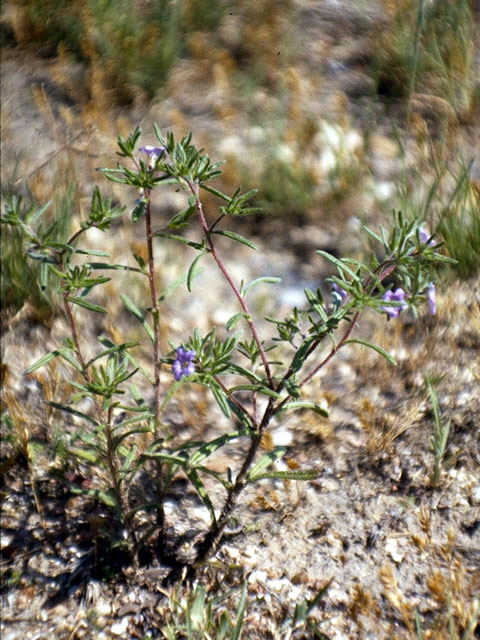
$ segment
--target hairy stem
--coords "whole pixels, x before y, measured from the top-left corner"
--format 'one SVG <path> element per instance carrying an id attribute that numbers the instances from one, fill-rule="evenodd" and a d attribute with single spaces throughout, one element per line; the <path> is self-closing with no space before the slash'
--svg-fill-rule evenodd
<path id="1" fill-rule="evenodd" d="M 255 325 L 249 311 L 246 301 L 233 281 L 224 264 L 215 246 L 211 235 L 211 231 L 206 222 L 202 204 L 199 197 L 199 190 L 198 186 L 187 179 L 187 183 L 192 193 L 195 197 L 197 211 L 201 224 L 203 230 L 213 257 L 239 302 L 242 309 L 246 316 L 246 320 L 256 344 L 261 358 L 270 387 L 273 388 L 273 379 L 267 357 Z"/>
<path id="2" fill-rule="evenodd" d="M 227 497 L 220 515 L 217 521 L 213 524 L 211 528 L 197 548 L 196 564 L 203 562 L 215 551 L 217 547 L 224 529 L 233 510 L 240 494 L 246 486 L 248 473 L 260 446 L 265 431 L 274 415 L 274 400 L 270 398 L 257 431 L 252 434 L 249 448 L 241 468 L 233 484 L 228 491 Z"/>
<path id="3" fill-rule="evenodd" d="M 123 489 L 123 486 L 119 474 L 115 452 L 114 442 L 112 429 L 113 411 L 113 406 L 109 405 L 105 427 L 106 439 L 106 452 L 107 464 L 116 499 L 120 510 L 122 520 L 126 527 L 129 540 L 130 552 L 134 560 L 135 558 L 136 536 L 131 519 L 128 515 L 129 507 L 127 497 Z"/>
<path id="4" fill-rule="evenodd" d="M 161 370 L 160 353 L 160 316 L 155 283 L 155 266 L 153 246 L 153 239 L 151 219 L 151 211 L 150 192 L 146 190 L 145 195 L 147 199 L 145 217 L 147 247 L 148 259 L 148 277 L 150 290 L 151 306 L 151 311 L 153 319 L 153 331 L 154 335 L 153 346 L 154 376 L 153 386 L 154 394 L 154 439 L 157 440 L 160 436 L 160 413 L 161 409 L 160 390 L 160 374 Z M 164 491 L 163 480 L 163 465 L 160 461 L 156 461 L 157 509 L 157 524 L 159 531 L 157 546 L 160 556 L 164 555 L 166 521 L 163 503 L 163 495 Z"/>

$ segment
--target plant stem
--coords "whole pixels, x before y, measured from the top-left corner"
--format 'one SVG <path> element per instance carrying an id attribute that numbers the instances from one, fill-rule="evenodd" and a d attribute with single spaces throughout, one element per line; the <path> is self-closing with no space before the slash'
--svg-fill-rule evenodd
<path id="1" fill-rule="evenodd" d="M 130 545 L 130 553 L 135 561 L 135 555 L 136 537 L 134 529 L 132 527 L 131 517 L 128 516 L 129 508 L 127 496 L 125 495 L 119 475 L 117 464 L 112 430 L 113 410 L 113 405 L 110 403 L 107 414 L 105 428 L 107 444 L 106 451 L 107 464 L 109 471 L 115 494 L 120 511 L 122 520 L 126 527 Z"/>
<path id="2" fill-rule="evenodd" d="M 215 246 L 211 235 L 211 231 L 206 222 L 202 204 L 199 197 L 199 189 L 197 185 L 189 180 L 187 180 L 187 184 L 195 198 L 196 209 L 206 238 L 214 259 L 234 293 L 239 302 L 242 309 L 246 316 L 246 320 L 256 344 L 261 358 L 270 387 L 273 389 L 273 379 L 267 357 L 255 325 L 249 311 L 246 301 L 233 281 L 224 264 Z"/>
<path id="3" fill-rule="evenodd" d="M 300 387 L 308 382 L 317 374 L 319 370 L 325 366 L 342 347 L 351 334 L 360 316 L 360 311 L 357 311 L 350 322 L 348 327 L 345 333 L 339 342 L 330 352 L 325 359 L 315 367 L 303 380 L 298 383 Z"/>
<path id="4" fill-rule="evenodd" d="M 224 529 L 235 506 L 238 497 L 245 487 L 247 483 L 247 478 L 249 470 L 254 460 L 261 443 L 265 431 L 275 413 L 274 403 L 274 399 L 269 399 L 269 401 L 257 431 L 252 434 L 249 448 L 241 468 L 233 484 L 228 491 L 227 497 L 220 515 L 217 521 L 212 526 L 202 541 L 197 548 L 196 564 L 204 562 L 215 550 L 219 542 Z"/>
<path id="5" fill-rule="evenodd" d="M 150 191 L 145 190 L 146 203 L 145 216 L 146 233 L 148 260 L 148 277 L 150 290 L 151 304 L 151 311 L 154 325 L 153 330 L 154 334 L 153 347 L 154 375 L 153 387 L 154 393 L 154 440 L 158 440 L 160 436 L 160 412 L 161 408 L 160 393 L 160 374 L 161 370 L 160 353 L 160 316 L 155 283 L 155 267 L 153 247 L 153 240 L 151 218 L 151 212 Z M 157 508 L 157 524 L 159 529 L 159 533 L 157 541 L 157 550 L 162 558 L 165 552 L 165 531 L 166 525 L 163 501 L 164 486 L 163 483 L 163 465 L 160 461 L 156 461 Z"/>

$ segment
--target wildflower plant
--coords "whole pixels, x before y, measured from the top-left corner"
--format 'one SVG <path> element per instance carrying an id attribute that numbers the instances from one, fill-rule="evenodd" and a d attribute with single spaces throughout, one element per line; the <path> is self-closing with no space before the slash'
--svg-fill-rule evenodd
<path id="1" fill-rule="evenodd" d="M 302 396 L 306 386 L 344 346 L 355 343 L 371 348 L 395 365 L 394 359 L 381 347 L 352 336 L 367 308 L 393 319 L 408 309 L 415 314 L 424 302 L 432 303 L 435 264 L 451 261 L 440 252 L 441 244 L 425 239 L 420 222 L 395 212 L 391 231 L 364 229 L 378 246 L 365 263 L 351 258 L 340 259 L 320 249 L 317 254 L 337 270 L 328 280 L 332 295 L 324 297 L 321 285 L 314 291 L 306 288 L 304 308 L 295 308 L 284 318 L 267 317 L 277 335 L 262 337 L 247 301 L 249 292 L 259 283 L 279 283 L 279 277 L 263 276 L 247 284 L 235 282 L 216 243 L 219 236 L 257 251 L 255 245 L 245 237 L 224 227 L 230 217 L 245 217 L 259 210 L 250 203 L 257 191 L 227 195 L 210 184 L 221 173 L 220 162 L 213 163 L 207 154 L 193 146 L 191 134 L 177 141 L 171 131 L 164 137 L 155 125 L 158 144 L 136 148 L 142 132 L 138 126 L 128 138 L 118 138 L 120 162 L 115 167 L 98 169 L 110 180 L 136 190 L 139 195 L 131 215 L 133 224 L 143 224 L 147 259 L 135 254 L 136 267 L 108 262 L 108 253 L 81 248 L 80 240 L 91 228 L 106 232 L 114 219 L 125 214 L 125 207 L 115 206 L 95 187 L 88 216 L 66 242 L 57 242 L 33 227 L 44 211 L 40 209 L 26 220 L 17 200 L 6 201 L 2 222 L 22 230 L 27 257 L 40 262 L 42 283 L 56 277 L 72 337 L 29 367 L 30 373 L 58 357 L 65 359 L 75 373 L 70 382 L 75 392 L 70 404 L 52 402 L 55 407 L 83 419 L 92 428 L 83 434 L 84 447 L 105 471 L 105 487 L 87 491 L 113 511 L 125 529 L 128 549 L 135 563 L 147 548 L 172 566 L 169 581 L 176 581 L 186 569 L 189 575 L 216 550 L 242 491 L 248 484 L 264 478 L 308 480 L 319 475 L 316 469 L 270 470 L 286 452 L 285 446 L 260 454 L 261 444 L 274 418 L 286 411 L 310 410 L 327 417 L 326 408 Z M 220 338 L 215 326 L 203 337 L 197 329 L 166 353 L 161 353 L 161 305 L 167 294 L 158 292 L 155 275 L 161 267 L 156 261 L 154 242 L 185 243 L 197 253 L 184 278 L 177 279 L 168 293 L 185 281 L 189 292 L 200 260 L 213 259 L 238 304 L 238 311 L 228 320 Z M 106 273 L 127 270 L 148 282 L 148 299 L 140 309 L 125 293 L 119 294 L 125 306 L 142 327 L 151 349 L 151 371 L 135 358 L 136 342 L 118 342 L 101 335 L 97 352 L 88 359 L 77 316 L 78 307 L 103 316 L 108 310 L 90 299 L 90 293 L 110 280 Z M 179 444 L 167 428 L 163 416 L 168 401 L 185 381 L 208 388 L 223 413 L 235 424 L 234 429 L 210 441 L 189 441 Z M 210 514 L 211 525 L 196 547 L 196 558 L 188 567 L 168 555 L 165 497 L 170 484 L 181 471 L 189 480 Z M 170 219 L 167 230 L 156 230 L 151 191 L 172 183 L 189 194 L 188 206 Z M 239 439 L 247 443 L 240 470 L 221 473 L 208 467 L 209 457 L 225 445 Z M 148 473 L 155 488 L 153 500 L 144 504 L 134 504 L 132 488 L 139 473 Z M 205 476 L 219 483 L 227 494 L 222 507 L 217 511 L 204 483 Z M 201 199 L 204 190 L 219 198 L 218 216 L 208 224 Z M 86 398 L 93 400 L 91 413 L 82 412 L 75 404 Z M 183 229 L 197 224 L 197 237 L 194 241 L 181 234 Z M 138 433 L 149 439 L 147 447 L 138 448 Z M 387 279 L 397 282 L 395 290 L 384 284 Z M 327 356 L 320 348 L 326 342 L 331 344 Z"/>

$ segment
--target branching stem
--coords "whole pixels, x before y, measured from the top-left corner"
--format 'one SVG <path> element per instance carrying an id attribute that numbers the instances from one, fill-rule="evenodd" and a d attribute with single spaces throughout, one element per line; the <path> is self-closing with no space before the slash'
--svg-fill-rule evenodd
<path id="1" fill-rule="evenodd" d="M 256 344 L 263 364 L 269 385 L 273 390 L 273 379 L 267 357 L 255 325 L 251 316 L 245 299 L 229 274 L 216 248 L 211 235 L 211 231 L 208 226 L 205 217 L 202 204 L 199 197 L 199 189 L 197 185 L 188 179 L 187 182 L 188 186 L 195 198 L 196 208 L 201 224 L 203 230 L 213 257 L 239 302 L 242 309 L 246 316 L 246 320 Z"/>

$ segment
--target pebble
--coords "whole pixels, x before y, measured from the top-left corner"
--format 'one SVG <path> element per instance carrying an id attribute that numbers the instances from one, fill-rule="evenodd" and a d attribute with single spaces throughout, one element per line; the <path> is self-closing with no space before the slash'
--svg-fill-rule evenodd
<path id="1" fill-rule="evenodd" d="M 399 549 L 399 540 L 395 538 L 388 538 L 385 543 L 385 552 L 390 555 L 394 562 L 399 563 L 404 559 L 405 553 Z M 402 545 L 406 545 L 406 540 L 402 538 Z"/>
<path id="2" fill-rule="evenodd" d="M 472 502 L 476 504 L 480 504 L 480 484 L 472 489 Z"/>
<path id="3" fill-rule="evenodd" d="M 121 636 L 126 632 L 130 618 L 129 616 L 125 616 L 122 620 L 117 622 L 112 625 L 111 629 L 111 633 L 117 636 Z"/>
<path id="4" fill-rule="evenodd" d="M 106 601 L 100 601 L 100 602 L 96 604 L 96 610 L 99 616 L 109 616 L 112 611 L 112 607 L 110 603 Z"/>

